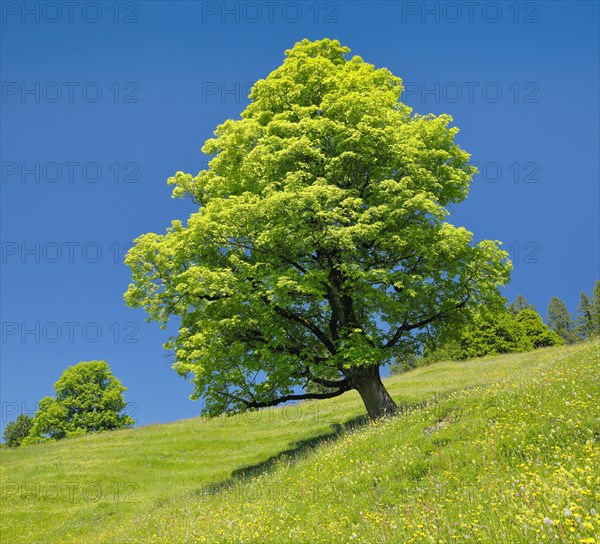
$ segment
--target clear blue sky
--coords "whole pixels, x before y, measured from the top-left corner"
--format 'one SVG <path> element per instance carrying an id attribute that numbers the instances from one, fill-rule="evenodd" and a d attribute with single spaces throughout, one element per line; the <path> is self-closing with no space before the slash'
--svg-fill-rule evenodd
<path id="1" fill-rule="evenodd" d="M 559 296 L 575 311 L 580 290 L 590 291 L 599 274 L 599 31 L 598 2 L 342 2 L 136 2 L 108 3 L 81 2 L 71 8 L 62 2 L 3 2 L 1 15 L 2 263 L 2 354 L 1 369 L 2 427 L 20 411 L 32 411 L 67 366 L 83 360 L 106 359 L 125 386 L 139 425 L 197 415 L 201 405 L 188 399 L 192 388 L 170 368 L 171 359 L 161 346 L 171 332 L 145 322 L 143 313 L 125 307 L 122 296 L 131 277 L 122 262 L 125 245 L 145 231 L 162 232 L 173 218 L 185 219 L 193 209 L 189 202 L 172 199 L 165 180 L 179 169 L 196 174 L 206 160 L 199 149 L 220 121 L 238 116 L 246 104 L 248 84 L 267 75 L 282 62 L 285 50 L 301 39 L 336 38 L 366 60 L 403 78 L 408 89 L 404 100 L 419 113 L 450 113 L 460 128 L 459 142 L 482 167 L 467 201 L 454 209 L 451 222 L 469 227 L 478 238 L 502 239 L 515 262 L 512 282 L 504 294 L 510 299 L 522 293 L 544 313 L 550 296 Z"/>

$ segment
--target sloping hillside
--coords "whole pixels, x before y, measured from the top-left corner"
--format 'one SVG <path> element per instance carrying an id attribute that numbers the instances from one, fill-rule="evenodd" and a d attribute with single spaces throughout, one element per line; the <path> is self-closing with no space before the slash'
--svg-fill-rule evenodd
<path id="1" fill-rule="evenodd" d="M 596 542 L 600 537 L 600 405 L 599 342 L 459 363 L 442 363 L 388 379 L 387 387 L 403 409 L 399 416 L 377 424 L 365 423 L 359 397 L 353 393 L 330 401 L 312 402 L 235 417 L 212 420 L 196 419 L 74 439 L 2 452 L 2 543 L 102 542 L 171 543 L 256 542 L 394 542 Z"/>

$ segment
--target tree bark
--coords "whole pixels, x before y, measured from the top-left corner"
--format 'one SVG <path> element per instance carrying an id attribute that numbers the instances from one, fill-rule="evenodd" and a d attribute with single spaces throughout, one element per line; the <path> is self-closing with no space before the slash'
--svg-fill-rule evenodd
<path id="1" fill-rule="evenodd" d="M 358 391 L 365 405 L 369 417 L 373 420 L 394 414 L 397 410 L 397 406 L 387 391 L 381 380 L 378 366 L 371 366 L 367 367 L 360 367 L 348 370 L 345 372 L 352 385 L 352 387 Z"/>

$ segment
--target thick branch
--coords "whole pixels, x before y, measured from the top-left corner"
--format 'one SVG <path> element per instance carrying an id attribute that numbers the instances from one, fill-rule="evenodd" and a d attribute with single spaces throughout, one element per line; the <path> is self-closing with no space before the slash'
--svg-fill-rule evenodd
<path id="1" fill-rule="evenodd" d="M 297 322 L 304 326 L 308 330 L 314 334 L 328 350 L 332 354 L 336 354 L 336 348 L 333 343 L 321 329 L 302 316 L 295 313 L 288 309 L 284 308 L 272 303 L 266 296 L 262 296 L 263 301 L 275 311 L 278 315 Z"/>
<path id="2" fill-rule="evenodd" d="M 383 347 L 385 349 L 390 348 L 397 344 L 397 343 L 403 334 L 412 330 L 420 328 L 442 317 L 452 311 L 455 311 L 465 306 L 471 296 L 467 294 L 466 298 L 454 306 L 455 307 L 441 310 L 432 316 L 423 319 L 413 324 L 404 323 L 399 327 L 394 335 Z"/>
<path id="3" fill-rule="evenodd" d="M 268 407 L 277 405 L 285 402 L 297 400 L 324 399 L 333 398 L 339 396 L 351 389 L 350 385 L 340 388 L 335 391 L 323 393 L 310 393 L 286 395 L 269 401 L 257 402 L 248 402 L 244 401 L 246 407 L 251 409 Z"/>
<path id="4" fill-rule="evenodd" d="M 282 403 L 290 401 L 316 399 L 314 400 L 333 398 L 341 395 L 352 388 L 348 380 L 343 380 L 337 390 L 323 393 L 307 393 L 286 395 L 266 401 L 247 400 L 229 392 L 221 391 L 216 392 L 221 396 L 226 397 L 245 405 L 247 409 L 254 409 L 275 406 Z"/>
<path id="5" fill-rule="evenodd" d="M 346 387 L 349 383 L 348 379 L 336 380 L 330 380 L 322 378 L 315 376 L 310 372 L 310 368 L 306 367 L 304 371 L 299 375 L 306 378 L 310 381 L 317 384 L 327 387 L 334 388 L 341 388 Z"/>
<path id="6" fill-rule="evenodd" d="M 253 343 L 252 348 L 257 343 L 268 346 L 268 348 L 271 352 L 294 355 L 302 359 L 307 359 L 316 364 L 320 364 L 326 361 L 326 358 L 308 352 L 305 347 L 301 346 L 296 340 L 294 345 L 287 344 L 271 345 L 270 341 L 266 338 L 264 336 L 260 330 L 256 330 L 247 332 L 243 331 L 238 333 L 237 338 L 242 341 L 249 343 Z M 292 337 L 291 341 L 295 341 Z"/>

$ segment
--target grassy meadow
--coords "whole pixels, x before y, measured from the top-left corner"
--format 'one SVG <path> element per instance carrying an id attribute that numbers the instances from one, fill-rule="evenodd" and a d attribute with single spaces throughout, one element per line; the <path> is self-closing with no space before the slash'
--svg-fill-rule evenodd
<path id="1" fill-rule="evenodd" d="M 398 416 L 375 423 L 365 421 L 364 408 L 356 391 L 328 401 L 303 403 L 236 416 L 211 419 L 200 418 L 76 438 L 11 450 L 1 449 L 1 541 L 12 544 L 95 543 L 420 543 L 479 542 L 483 543 L 600 542 L 600 342 L 595 342 L 461 362 L 443 362 L 386 379 L 386 386 L 402 410 Z"/>

